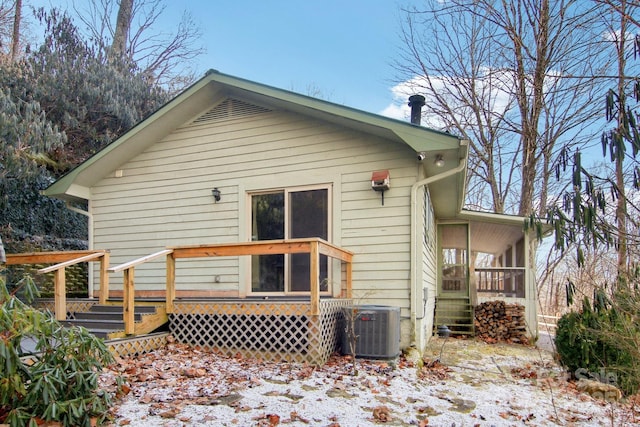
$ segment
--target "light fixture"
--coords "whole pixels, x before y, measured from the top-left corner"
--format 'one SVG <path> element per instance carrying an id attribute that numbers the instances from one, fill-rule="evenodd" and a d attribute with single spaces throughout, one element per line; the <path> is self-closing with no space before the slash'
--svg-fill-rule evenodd
<path id="1" fill-rule="evenodd" d="M 435 156 L 434 165 L 437 167 L 443 167 L 445 163 L 445 161 L 443 157 L 443 155 L 439 154 Z"/>
<path id="2" fill-rule="evenodd" d="M 213 197 L 216 203 L 221 200 L 221 193 L 220 191 L 217 187 L 213 189 L 212 192 Z"/>

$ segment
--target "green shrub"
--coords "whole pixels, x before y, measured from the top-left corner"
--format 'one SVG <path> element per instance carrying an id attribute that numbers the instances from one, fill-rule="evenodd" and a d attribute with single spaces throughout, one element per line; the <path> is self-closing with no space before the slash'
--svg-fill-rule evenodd
<path id="1" fill-rule="evenodd" d="M 111 396 L 98 388 L 98 374 L 106 364 L 112 362 L 113 358 L 103 342 L 83 328 L 65 328 L 48 313 L 38 311 L 7 292 L 3 279 L 0 275 L 0 422 L 15 426 L 35 426 L 42 421 L 58 421 L 65 426 L 89 426 L 93 417 L 100 422 L 104 421 L 111 401 Z M 21 345 L 27 340 L 34 344 L 36 353 L 25 360 Z M 36 286 L 27 276 L 22 284 L 24 296 L 31 297 Z"/>
<path id="2" fill-rule="evenodd" d="M 638 350 L 636 344 L 640 336 L 640 331 L 636 322 L 617 306 L 609 304 L 593 309 L 586 298 L 581 311 L 568 313 L 558 320 L 555 341 L 558 354 L 561 362 L 574 377 L 594 379 L 614 384 L 626 394 L 633 394 L 637 392 L 640 385 L 640 373 L 637 363 Z"/>

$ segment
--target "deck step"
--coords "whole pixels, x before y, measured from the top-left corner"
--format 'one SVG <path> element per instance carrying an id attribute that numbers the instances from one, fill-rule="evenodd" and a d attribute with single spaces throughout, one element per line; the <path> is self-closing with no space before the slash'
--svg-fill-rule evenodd
<path id="1" fill-rule="evenodd" d="M 90 331 L 93 331 L 94 329 L 117 330 L 124 330 L 124 322 L 121 320 L 111 320 L 89 319 L 84 319 L 78 320 L 72 319 L 68 320 L 62 321 L 63 324 L 67 326 L 80 326 L 84 327 Z"/>
<path id="2" fill-rule="evenodd" d="M 122 304 L 118 305 L 100 305 L 96 304 L 90 308 L 90 312 L 116 312 L 122 314 L 123 310 Z M 141 305 L 137 305 L 133 308 L 135 313 L 156 313 L 156 306 Z"/>
<path id="3" fill-rule="evenodd" d="M 126 337 L 122 306 L 120 302 L 118 305 L 114 304 L 93 305 L 86 311 L 73 313 L 72 318 L 61 322 L 67 326 L 81 326 L 89 330 L 91 333 L 100 338 L 109 339 L 121 338 Z M 135 305 L 134 310 L 135 334 L 146 334 L 158 329 L 165 325 L 168 320 L 164 306 L 142 305 Z"/>
<path id="4" fill-rule="evenodd" d="M 446 325 L 453 335 L 474 335 L 474 310 L 468 297 L 455 297 L 451 298 L 447 297 L 443 298 L 442 297 L 437 300 L 436 305 L 434 324 L 434 333 L 437 333 L 437 326 Z"/>
<path id="5" fill-rule="evenodd" d="M 90 330 L 91 334 L 99 338 L 105 339 L 109 339 L 110 338 L 110 334 L 114 332 L 113 330 L 109 329 L 99 329 L 95 328 Z"/>
<path id="6" fill-rule="evenodd" d="M 112 311 L 90 311 L 88 312 L 78 312 L 74 313 L 75 319 L 80 320 L 106 320 L 123 321 L 123 315 L 122 311 L 118 312 Z M 134 316 L 135 321 L 142 321 L 142 313 L 136 312 L 135 311 Z"/>

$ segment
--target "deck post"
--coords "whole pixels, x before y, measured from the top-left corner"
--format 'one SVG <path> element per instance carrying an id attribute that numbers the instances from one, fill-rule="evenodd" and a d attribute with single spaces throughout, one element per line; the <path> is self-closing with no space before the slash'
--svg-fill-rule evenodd
<path id="1" fill-rule="evenodd" d="M 66 320 L 67 315 L 66 306 L 66 293 L 65 272 L 65 268 L 63 267 L 58 269 L 54 273 L 54 311 L 56 320 L 61 321 Z"/>
<path id="2" fill-rule="evenodd" d="M 166 312 L 169 314 L 173 313 L 174 308 L 173 304 L 175 299 L 175 257 L 172 251 L 171 253 L 167 254 L 166 261 Z"/>
<path id="3" fill-rule="evenodd" d="M 310 242 L 310 249 L 309 253 L 310 259 L 310 313 L 312 316 L 316 316 L 320 314 L 319 305 L 319 298 L 320 294 L 319 283 L 319 278 L 320 274 L 319 269 L 320 264 L 319 259 L 319 242 L 316 240 Z"/>
<path id="4" fill-rule="evenodd" d="M 99 303 L 103 305 L 105 304 L 109 297 L 109 277 L 107 269 L 109 268 L 109 252 L 106 250 L 100 260 L 100 282 Z M 91 294 L 90 297 L 94 297 Z"/>
<path id="5" fill-rule="evenodd" d="M 347 260 L 346 265 L 346 298 L 352 298 L 352 262 Z"/>
<path id="6" fill-rule="evenodd" d="M 134 267 L 131 267 L 124 270 L 124 280 L 123 287 L 124 291 L 123 306 L 123 319 L 125 326 L 125 334 L 132 335 L 135 333 L 135 316 L 134 318 L 135 311 Z"/>

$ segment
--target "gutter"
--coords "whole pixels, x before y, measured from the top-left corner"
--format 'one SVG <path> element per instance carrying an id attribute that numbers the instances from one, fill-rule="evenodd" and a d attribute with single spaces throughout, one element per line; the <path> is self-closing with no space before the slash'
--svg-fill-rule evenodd
<path id="1" fill-rule="evenodd" d="M 417 320 L 422 320 L 425 316 L 423 312 L 420 318 L 417 315 L 417 309 L 419 302 L 417 301 L 418 289 L 418 261 L 417 257 L 419 252 L 417 234 L 417 219 L 420 215 L 417 204 L 417 190 L 440 180 L 459 173 L 463 171 L 467 165 L 467 161 L 466 156 L 459 160 L 459 164 L 454 168 L 416 182 L 412 185 L 411 192 L 411 244 L 410 253 L 411 257 L 410 268 L 410 279 L 411 277 L 410 294 L 411 320 L 413 327 L 413 344 L 415 344 L 416 324 Z M 461 140 L 461 145 L 467 142 L 465 140 Z"/>
<path id="2" fill-rule="evenodd" d="M 88 219 L 88 249 L 92 249 L 94 244 L 93 221 L 93 215 L 87 210 L 85 210 L 72 206 L 69 201 L 65 201 L 65 207 L 71 211 L 87 217 Z M 88 263 L 88 298 L 93 298 L 94 290 L 94 283 L 92 263 Z"/>

